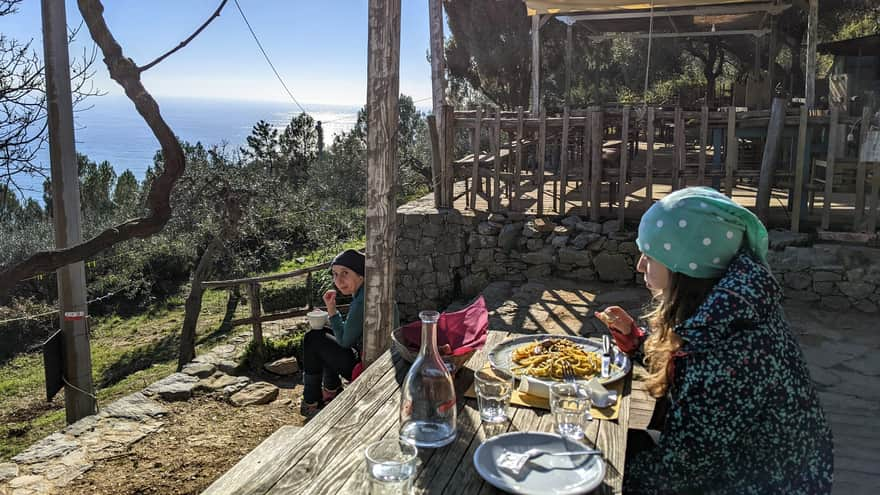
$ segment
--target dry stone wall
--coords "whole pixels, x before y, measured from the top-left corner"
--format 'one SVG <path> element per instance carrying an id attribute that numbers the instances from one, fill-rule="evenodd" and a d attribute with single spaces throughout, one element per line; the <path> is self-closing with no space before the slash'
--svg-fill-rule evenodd
<path id="1" fill-rule="evenodd" d="M 626 285 L 642 283 L 641 275 L 636 273 L 635 266 L 640 255 L 635 242 L 635 224 L 622 231 L 617 221 L 591 222 L 577 216 L 542 218 L 511 212 L 493 213 L 435 209 L 429 197 L 398 208 L 397 297 L 402 321 L 414 321 L 421 309 L 444 309 L 455 298 L 477 295 L 492 282 L 505 281 L 519 283 L 547 277 L 558 277 L 588 282 L 597 281 Z M 880 307 L 880 248 L 824 244 L 811 245 L 810 235 L 771 231 L 771 251 L 769 257 L 771 268 L 785 288 L 786 297 L 817 303 L 830 309 L 839 310 L 853 308 L 865 312 L 877 312 Z"/>

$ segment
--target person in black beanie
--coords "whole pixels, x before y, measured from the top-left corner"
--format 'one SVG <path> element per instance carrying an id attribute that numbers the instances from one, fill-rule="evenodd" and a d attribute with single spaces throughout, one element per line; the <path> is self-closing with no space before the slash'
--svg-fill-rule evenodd
<path id="1" fill-rule="evenodd" d="M 303 345 L 304 391 L 300 411 L 304 417 L 309 418 L 313 416 L 342 390 L 341 376 L 348 380 L 352 380 L 352 372 L 360 360 L 362 344 L 364 309 L 364 291 L 365 257 L 363 253 L 349 249 L 337 255 L 331 263 L 331 270 L 335 286 L 344 295 L 353 297 L 348 313 L 344 318 L 336 309 L 336 290 L 329 290 L 322 296 L 329 316 L 330 328 L 309 331 L 304 338 Z M 395 309 L 395 321 L 398 316 Z"/>

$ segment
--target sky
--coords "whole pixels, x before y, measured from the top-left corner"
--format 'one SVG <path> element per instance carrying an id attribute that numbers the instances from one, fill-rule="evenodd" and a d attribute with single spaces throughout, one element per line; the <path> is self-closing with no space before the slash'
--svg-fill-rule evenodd
<path id="1" fill-rule="evenodd" d="M 367 37 L 367 0 L 237 0 L 273 63 L 295 98 L 301 103 L 363 105 L 366 97 Z M 229 0 L 220 16 L 186 47 L 142 75 L 144 86 L 156 97 L 172 97 L 276 101 L 291 101 L 260 52 L 233 0 Z M 106 22 L 125 53 L 139 65 L 144 65 L 174 47 L 197 29 L 220 4 L 220 0 L 104 0 Z M 430 67 L 426 57 L 429 44 L 427 0 L 402 0 L 400 91 L 418 100 L 431 97 Z M 0 18 L 0 33 L 20 41 L 33 40 L 33 48 L 42 54 L 40 0 L 23 0 L 18 13 Z M 94 84 L 111 95 L 122 95 L 122 89 L 110 79 L 99 54 Z M 84 25 L 71 50 L 71 56 L 93 48 L 93 44 Z M 66 0 L 68 27 L 75 28 L 81 19 L 75 0 Z"/>

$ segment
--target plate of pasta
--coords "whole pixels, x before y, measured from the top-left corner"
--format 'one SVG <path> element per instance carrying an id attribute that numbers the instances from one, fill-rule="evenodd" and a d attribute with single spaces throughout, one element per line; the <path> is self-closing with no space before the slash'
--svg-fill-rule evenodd
<path id="1" fill-rule="evenodd" d="M 562 364 L 565 360 L 570 364 L 579 380 L 589 380 L 595 377 L 603 384 L 614 382 L 625 376 L 631 370 L 631 362 L 628 356 L 615 348 L 609 377 L 601 378 L 601 363 L 602 343 L 587 338 L 572 336 L 550 335 L 545 334 L 519 337 L 502 342 L 489 353 L 488 359 L 492 366 L 510 371 L 519 378 L 525 377 L 545 382 L 562 381 Z"/>

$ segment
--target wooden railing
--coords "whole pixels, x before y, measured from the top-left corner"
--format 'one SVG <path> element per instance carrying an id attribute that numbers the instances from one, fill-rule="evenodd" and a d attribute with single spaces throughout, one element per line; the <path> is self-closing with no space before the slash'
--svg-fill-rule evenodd
<path id="1" fill-rule="evenodd" d="M 854 209 L 853 222 L 845 228 L 872 234 L 876 231 L 880 164 L 856 158 L 868 138 L 868 128 L 879 123 L 867 107 L 860 118 L 839 115 L 836 110 L 807 112 L 802 108 L 785 108 L 785 102 L 779 99 L 773 110 L 750 111 L 668 108 L 629 106 L 614 108 L 564 109 L 561 115 L 531 114 L 522 111 L 489 110 L 445 111 L 452 116 L 440 159 L 444 165 L 438 204 L 475 209 L 522 211 L 534 209 L 534 213 L 566 215 L 576 210 L 598 222 L 603 205 L 618 210 L 610 216 L 623 220 L 644 210 L 661 194 L 691 185 L 711 185 L 755 209 L 765 222 L 770 223 L 771 195 L 787 198 L 785 213 L 784 221 L 794 232 L 812 223 L 827 231 L 831 226 L 832 207 Z M 807 208 L 816 194 L 822 196 L 822 214 L 812 214 Z M 452 148 L 455 142 L 469 142 L 468 151 L 453 157 Z M 453 192 L 452 183 L 464 181 L 464 191 Z M 840 214 L 833 227 L 842 228 Z"/>
<path id="2" fill-rule="evenodd" d="M 330 262 L 312 266 L 284 273 L 264 276 L 238 279 L 206 282 L 202 284 L 205 289 L 214 289 L 229 288 L 245 285 L 250 308 L 250 317 L 237 319 L 230 322 L 230 326 L 251 325 L 253 330 L 254 357 L 261 362 L 266 355 L 262 331 L 262 323 L 290 318 L 304 315 L 314 309 L 311 297 L 313 286 L 313 272 L 330 269 Z M 261 305 L 260 288 L 262 283 L 302 277 L 306 276 L 306 283 L 307 291 L 310 296 L 305 307 L 287 311 L 263 314 Z M 343 310 L 347 309 L 348 305 L 340 305 L 338 309 Z"/>

